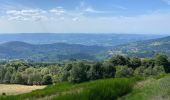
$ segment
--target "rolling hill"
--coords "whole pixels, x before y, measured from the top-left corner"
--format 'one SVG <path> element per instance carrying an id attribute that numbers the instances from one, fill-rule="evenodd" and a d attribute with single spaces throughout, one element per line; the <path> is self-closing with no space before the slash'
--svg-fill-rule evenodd
<path id="1" fill-rule="evenodd" d="M 90 34 L 92 33 L 87 34 L 75 33 L 77 34 L 69 33 L 56 33 L 58 34 L 50 33 L 26 33 L 22 34 L 0 34 L 0 43 L 3 43 L 13 41 L 19 41 L 28 43 L 33 44 L 44 44 L 61 43 L 78 44 L 87 45 L 91 45 L 108 46 L 114 46 L 122 44 L 124 44 L 141 40 L 146 40 L 158 38 L 163 37 L 163 35 L 154 35 L 138 34 L 105 34 L 107 33 L 99 34 Z"/>
<path id="2" fill-rule="evenodd" d="M 107 48 L 109 47 L 97 46 L 88 46 L 76 44 L 57 43 L 49 44 L 31 44 L 23 42 L 13 41 L 14 42 L 9 42 L 1 44 L 0 45 L 0 58 L 3 59 L 10 60 L 17 59 L 21 59 L 33 61 L 59 61 L 71 59 L 84 59 L 93 60 L 97 60 L 96 55 L 97 55 L 109 49 Z"/>
<path id="3" fill-rule="evenodd" d="M 155 39 L 144 41 L 134 42 L 123 45 L 115 46 L 110 52 L 109 50 L 109 54 L 120 54 L 132 56 L 143 57 L 151 57 L 158 53 L 164 53 L 169 56 L 170 56 L 170 36 L 166 37 L 157 39 Z"/>

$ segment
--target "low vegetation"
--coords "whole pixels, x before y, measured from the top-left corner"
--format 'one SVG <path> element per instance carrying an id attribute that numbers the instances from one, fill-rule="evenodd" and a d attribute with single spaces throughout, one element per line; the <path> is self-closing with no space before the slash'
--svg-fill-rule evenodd
<path id="1" fill-rule="evenodd" d="M 48 100 L 54 99 L 61 100 L 79 100 L 81 97 L 81 100 L 108 100 L 123 99 L 123 97 L 127 98 L 127 99 L 131 100 L 130 96 L 131 97 L 137 98 L 144 95 L 137 96 L 140 91 L 145 91 L 145 88 L 149 88 L 151 92 L 150 95 L 146 91 L 145 93 L 149 95 L 146 99 L 150 98 L 153 92 L 155 98 L 156 91 L 160 90 L 153 89 L 155 85 L 156 88 L 162 86 L 159 84 L 169 84 L 168 80 L 169 76 L 166 75 L 170 72 L 170 65 L 169 58 L 165 55 L 159 54 L 152 58 L 147 58 L 143 59 L 132 57 L 133 58 L 118 55 L 114 56 L 110 59 L 102 62 L 98 62 L 80 61 L 76 60 L 62 63 L 34 63 L 19 61 L 14 61 L 5 63 L 1 63 L 0 68 L 0 83 L 7 84 L 16 83 L 14 84 L 35 85 L 49 85 L 45 88 L 40 90 L 36 90 L 30 93 L 26 93 L 14 96 L 0 96 L 0 100 L 18 100 L 29 99 L 31 100 L 48 98 Z M 140 88 L 135 88 L 141 86 L 136 84 L 146 83 L 145 82 L 148 78 L 149 82 Z M 162 94 L 167 96 L 169 92 L 169 86 L 167 91 Z M 153 87 L 150 87 L 151 84 Z M 145 100 L 145 98 L 143 99 L 140 100 Z M 151 79 L 153 79 L 153 83 Z M 165 82 L 162 80 L 166 80 Z"/>

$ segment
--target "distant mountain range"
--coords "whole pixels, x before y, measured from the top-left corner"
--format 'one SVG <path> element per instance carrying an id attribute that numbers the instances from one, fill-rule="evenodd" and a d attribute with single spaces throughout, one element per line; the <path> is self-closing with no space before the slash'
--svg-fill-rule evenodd
<path id="1" fill-rule="evenodd" d="M 86 45 L 90 45 L 107 46 L 114 46 L 128 43 L 137 41 L 153 39 L 159 38 L 164 36 L 162 35 L 156 35 L 136 34 L 101 34 L 91 34 L 93 33 L 85 34 L 77 34 L 67 33 L 69 34 L 64 33 L 60 34 L 44 33 L 38 33 L 34 34 L 32 33 L 28 34 L 24 33 L 25 34 L 0 34 L 0 43 L 10 42 L 11 41 L 19 41 L 28 43 L 33 44 L 45 44 L 60 43 L 77 44 Z"/>
<path id="2" fill-rule="evenodd" d="M 9 42 L 1 44 L 0 45 L 0 59 L 12 60 L 15 59 L 21 59 L 33 61 L 40 62 L 45 61 L 49 62 L 48 61 L 56 62 L 54 61 L 61 61 L 71 59 L 84 59 L 93 60 L 97 60 L 96 56 L 103 53 L 104 52 L 110 49 L 108 48 L 110 47 L 96 46 L 88 46 L 76 44 L 57 43 L 49 44 L 29 44 L 24 42 L 12 41 L 14 42 Z"/>
<path id="3" fill-rule="evenodd" d="M 170 36 L 166 37 L 157 39 L 155 39 L 144 41 L 134 42 L 122 45 L 116 46 L 110 51 L 109 52 L 110 55 L 115 54 L 121 54 L 131 56 L 146 57 L 151 57 L 158 53 L 163 53 L 168 55 L 169 57 L 170 55 Z"/>
<path id="4" fill-rule="evenodd" d="M 7 60 L 22 59 L 30 61 L 39 62 L 54 62 L 72 59 L 76 59 L 97 60 L 102 60 L 111 56 L 114 54 L 120 54 L 132 56 L 145 57 L 150 57 L 156 54 L 157 53 L 165 53 L 170 56 L 170 37 L 168 37 L 156 39 L 154 38 L 163 37 L 161 36 L 156 36 L 156 35 L 151 37 L 150 35 L 125 35 L 118 34 L 120 35 L 109 34 L 103 35 L 105 34 L 77 34 L 79 35 L 71 34 L 73 35 L 67 34 L 48 34 L 50 35 L 44 34 L 43 35 L 37 34 L 15 34 L 13 35 L 0 35 L 0 41 L 6 43 L 1 43 L 0 46 L 0 59 L 3 60 Z M 4 41 L 9 41 L 11 40 L 16 40 L 18 41 L 6 42 Z M 61 40 L 65 40 L 64 39 L 66 40 L 62 43 Z M 24 41 L 30 41 L 28 42 L 22 42 Z M 52 42 L 57 42 L 55 43 L 50 43 Z M 41 44 L 44 43 L 46 44 Z"/>

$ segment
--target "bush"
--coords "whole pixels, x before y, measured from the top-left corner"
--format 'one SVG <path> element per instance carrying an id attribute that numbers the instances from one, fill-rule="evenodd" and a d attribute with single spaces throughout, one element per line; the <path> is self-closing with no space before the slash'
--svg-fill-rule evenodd
<path id="1" fill-rule="evenodd" d="M 140 77 L 144 76 L 144 70 L 147 68 L 145 66 L 141 66 L 135 69 L 137 70 L 134 71 L 134 75 Z"/>
<path id="2" fill-rule="evenodd" d="M 46 75 L 43 77 L 42 84 L 45 85 L 52 84 L 52 79 L 50 75 Z"/>
<path id="3" fill-rule="evenodd" d="M 129 77 L 133 76 L 133 72 L 134 72 L 132 68 L 128 68 L 128 66 L 117 66 L 116 69 L 116 73 L 115 77 L 120 77 L 118 78 L 125 77 Z"/>
<path id="4" fill-rule="evenodd" d="M 76 64 L 75 64 L 70 72 L 69 82 L 75 83 L 79 83 L 82 82 L 87 81 L 87 76 L 86 71 L 87 73 L 86 69 L 87 71 L 86 67 L 88 66 L 84 65 L 85 64 L 81 62 Z"/>

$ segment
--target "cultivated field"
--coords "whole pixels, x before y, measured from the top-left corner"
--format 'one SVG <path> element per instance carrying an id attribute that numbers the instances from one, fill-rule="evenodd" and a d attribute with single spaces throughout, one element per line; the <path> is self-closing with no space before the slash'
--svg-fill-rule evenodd
<path id="1" fill-rule="evenodd" d="M 4 84 L 0 84 L 0 94 L 1 96 L 3 92 L 4 93 L 7 95 L 15 95 L 19 94 L 26 93 L 30 92 L 34 90 L 41 89 L 45 88 L 45 86 L 33 86 L 19 85 L 14 85 L 16 84 L 10 85 Z"/>

